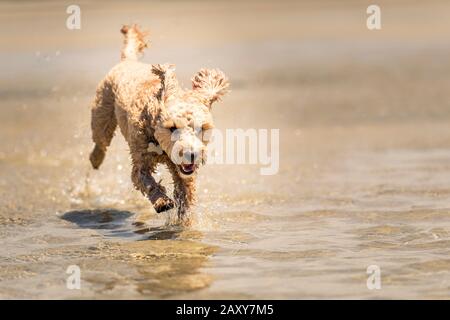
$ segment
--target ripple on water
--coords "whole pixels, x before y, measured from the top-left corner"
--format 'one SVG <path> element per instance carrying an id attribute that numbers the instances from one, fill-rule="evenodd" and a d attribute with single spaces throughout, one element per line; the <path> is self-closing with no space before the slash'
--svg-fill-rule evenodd
<path id="1" fill-rule="evenodd" d="M 302 259 L 317 258 L 322 258 L 334 256 L 336 254 L 331 250 L 324 249 L 322 250 L 318 249 L 306 250 L 279 251 L 266 250 L 258 249 L 249 249 L 241 248 L 243 249 L 234 250 L 232 255 L 238 256 L 242 256 L 251 257 L 259 259 L 269 260 L 274 261 L 290 261 Z"/>

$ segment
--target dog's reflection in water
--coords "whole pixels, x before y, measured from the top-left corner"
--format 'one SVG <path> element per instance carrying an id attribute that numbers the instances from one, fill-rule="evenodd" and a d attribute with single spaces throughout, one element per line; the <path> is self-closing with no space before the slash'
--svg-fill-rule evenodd
<path id="1" fill-rule="evenodd" d="M 150 227 L 132 212 L 112 209 L 96 209 L 94 210 L 75 210 L 63 214 L 62 219 L 73 223 L 81 228 L 95 229 L 106 237 L 111 237 L 132 240 L 115 242 L 99 250 L 96 257 L 92 260 L 86 257 L 83 258 L 83 265 L 89 267 L 84 274 L 84 280 L 100 292 L 113 292 L 116 287 L 122 290 L 124 286 L 135 288 L 134 297 L 166 298 L 199 290 L 210 286 L 214 278 L 204 270 L 211 256 L 218 248 L 200 241 L 203 236 L 200 232 L 187 229 L 180 225 L 172 225 L 156 227 Z M 104 269 L 106 263 L 108 264 L 108 268 Z"/>
<path id="2" fill-rule="evenodd" d="M 86 209 L 84 210 L 76 210 L 67 212 L 60 218 L 75 224 L 81 228 L 86 229 L 94 229 L 99 231 L 106 236 L 126 238 L 134 238 L 137 240 L 169 240 L 178 238 L 181 233 L 190 234 L 191 236 L 195 234 L 194 238 L 198 238 L 197 232 L 186 232 L 185 228 L 179 225 L 171 225 L 154 227 L 150 227 L 138 218 L 134 218 L 135 214 L 129 211 L 113 209 Z"/>

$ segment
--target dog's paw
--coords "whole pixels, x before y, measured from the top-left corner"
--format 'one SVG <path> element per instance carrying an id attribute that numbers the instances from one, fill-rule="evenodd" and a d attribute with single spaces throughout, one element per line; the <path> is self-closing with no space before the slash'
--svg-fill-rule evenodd
<path id="1" fill-rule="evenodd" d="M 163 197 L 158 199 L 153 203 L 154 208 L 157 213 L 159 213 L 170 210 L 170 209 L 174 208 L 175 204 L 174 201 L 167 197 Z"/>

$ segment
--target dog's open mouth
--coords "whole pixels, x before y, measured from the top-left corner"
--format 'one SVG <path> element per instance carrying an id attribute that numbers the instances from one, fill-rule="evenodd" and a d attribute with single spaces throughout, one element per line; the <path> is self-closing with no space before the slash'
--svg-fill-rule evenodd
<path id="1" fill-rule="evenodd" d="M 186 175 L 190 175 L 195 172 L 196 167 L 195 164 L 180 164 L 179 167 L 181 172 Z"/>

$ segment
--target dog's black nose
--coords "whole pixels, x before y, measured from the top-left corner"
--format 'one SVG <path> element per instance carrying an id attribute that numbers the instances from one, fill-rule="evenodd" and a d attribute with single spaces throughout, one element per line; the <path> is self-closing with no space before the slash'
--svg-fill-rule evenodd
<path id="1" fill-rule="evenodd" d="M 197 161 L 199 154 L 199 152 L 193 151 L 185 151 L 184 154 L 184 160 L 189 163 L 195 163 Z"/>

